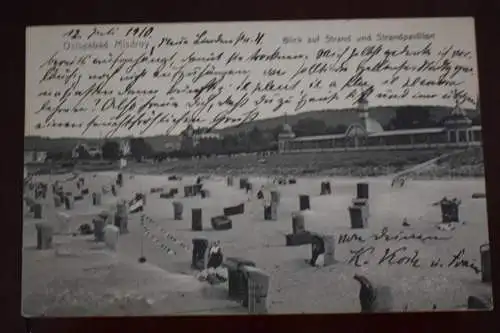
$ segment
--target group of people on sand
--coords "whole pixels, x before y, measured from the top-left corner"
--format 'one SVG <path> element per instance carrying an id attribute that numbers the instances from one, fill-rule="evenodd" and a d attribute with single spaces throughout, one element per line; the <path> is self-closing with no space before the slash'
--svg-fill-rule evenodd
<path id="1" fill-rule="evenodd" d="M 403 176 L 396 176 L 398 177 L 394 177 L 391 183 L 391 187 L 396 187 L 396 186 L 400 187 L 400 188 L 405 186 L 407 179 L 407 177 Z"/>

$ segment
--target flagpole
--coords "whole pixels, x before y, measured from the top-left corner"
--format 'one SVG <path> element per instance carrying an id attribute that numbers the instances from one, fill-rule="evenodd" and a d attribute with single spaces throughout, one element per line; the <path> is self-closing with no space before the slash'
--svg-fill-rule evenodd
<path id="1" fill-rule="evenodd" d="M 140 220 L 142 225 L 141 226 L 141 236 L 140 255 L 139 262 L 142 263 L 146 262 L 146 259 L 144 255 L 144 242 L 145 224 L 146 215 L 144 211 L 145 207 L 145 200 L 146 202 L 145 194 L 143 191 L 143 186 L 141 181 L 139 181 L 139 187 L 140 193 L 142 197 L 142 203 Z M 134 173 L 133 172 L 134 176 L 134 180 L 138 181 L 135 177 L 136 176 L 138 176 Z"/>
<path id="2" fill-rule="evenodd" d="M 144 232 L 141 232 L 141 242 L 140 251 L 141 257 L 144 257 L 144 247 L 143 249 L 144 241 Z M 144 214 L 141 214 L 141 220 L 143 224 L 144 222 Z"/>
<path id="3" fill-rule="evenodd" d="M 146 259 L 144 255 L 144 240 L 145 224 L 144 226 L 145 214 L 143 213 L 141 213 L 141 219 L 140 217 L 141 223 L 141 233 L 140 252 L 140 256 L 138 260 L 140 264 L 146 262 Z"/>
<path id="4" fill-rule="evenodd" d="M 103 158 L 103 154 L 102 150 L 103 144 L 102 134 L 102 130 L 99 130 L 99 135 L 100 141 L 99 139 L 100 145 L 100 159 L 102 162 Z"/>

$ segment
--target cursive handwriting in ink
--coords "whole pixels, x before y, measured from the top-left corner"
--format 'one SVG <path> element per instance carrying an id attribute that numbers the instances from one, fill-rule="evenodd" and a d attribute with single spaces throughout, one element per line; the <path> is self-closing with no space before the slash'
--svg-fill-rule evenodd
<path id="1" fill-rule="evenodd" d="M 394 250 L 389 248 L 385 249 L 383 256 L 380 259 L 377 264 L 380 265 L 386 263 L 389 265 L 406 265 L 417 268 L 420 267 L 419 251 L 415 249 L 412 255 L 406 255 L 407 246 L 402 246 Z"/>
<path id="2" fill-rule="evenodd" d="M 189 122 L 208 129 L 240 126 L 245 123 L 276 116 L 281 111 L 302 112 L 350 108 L 364 99 L 374 105 L 410 105 L 414 102 L 439 105 L 442 101 L 453 100 L 457 95 L 461 104 L 475 104 L 475 97 L 468 89 L 475 74 L 474 52 L 459 41 L 453 44 L 439 34 L 422 34 L 419 43 L 375 31 L 342 36 L 314 31 L 292 33 L 264 25 L 249 29 L 242 25 L 221 28 L 200 25 L 184 28 L 168 29 L 160 25 L 114 25 L 64 28 L 56 35 L 60 40 L 45 58 L 39 58 L 35 43 L 30 56 L 36 59 L 35 76 L 29 83 L 32 96 L 33 134 L 45 128 L 86 128 L 85 135 L 94 135 L 102 129 L 111 135 L 160 134 L 179 134 L 183 124 Z M 441 240 L 440 236 L 390 234 L 387 230 L 368 239 L 388 241 L 415 240 L 422 242 Z M 362 242 L 361 238 L 346 239 L 340 242 Z M 453 88 L 461 93 L 449 94 Z M 70 43 L 72 48 L 65 48 L 64 43 Z"/>
<path id="3" fill-rule="evenodd" d="M 481 270 L 475 263 L 470 260 L 465 259 L 465 249 L 461 249 L 461 250 L 454 254 L 451 259 L 447 266 L 451 268 L 458 268 L 463 267 L 468 268 L 472 270 L 476 273 L 480 273 L 482 271 Z"/>
<path id="4" fill-rule="evenodd" d="M 436 236 L 424 235 L 420 233 L 415 233 L 407 234 L 401 231 L 396 234 L 390 234 L 387 227 L 384 227 L 380 232 L 372 235 L 373 240 L 397 241 L 417 240 L 423 243 L 427 241 L 436 240 L 442 241 L 443 240 L 448 240 L 452 238 L 451 236 Z"/>
<path id="5" fill-rule="evenodd" d="M 345 234 L 340 234 L 338 238 L 338 244 L 341 244 L 355 242 L 365 242 L 365 239 L 361 236 L 355 233 L 351 234 L 349 234 L 343 233 Z"/>
<path id="6" fill-rule="evenodd" d="M 363 247 L 359 249 L 355 250 L 350 250 L 351 256 L 346 263 L 350 264 L 354 264 L 356 267 L 360 267 L 369 263 L 364 256 L 368 254 L 372 254 L 376 251 L 374 246 L 369 246 L 371 247 Z"/>
<path id="7" fill-rule="evenodd" d="M 91 32 L 87 35 L 87 40 L 96 37 L 111 37 L 115 36 L 119 28 L 117 27 L 106 28 L 104 29 L 98 27 L 94 27 Z"/>
<path id="8" fill-rule="evenodd" d="M 66 37 L 72 39 L 80 39 L 82 38 L 81 31 L 80 29 L 70 29 L 70 30 L 62 34 L 63 38 Z"/>
<path id="9" fill-rule="evenodd" d="M 155 29 L 155 27 L 151 26 L 148 26 L 144 27 L 132 27 L 127 30 L 124 36 L 126 37 L 145 38 L 150 38 Z"/>

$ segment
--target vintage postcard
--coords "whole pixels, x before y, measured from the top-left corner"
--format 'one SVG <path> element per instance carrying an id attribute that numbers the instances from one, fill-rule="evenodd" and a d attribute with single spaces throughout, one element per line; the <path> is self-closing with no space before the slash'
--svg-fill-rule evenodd
<path id="1" fill-rule="evenodd" d="M 26 91 L 23 208 L 22 313 L 26 317 L 340 313 L 489 310 L 493 307 L 474 20 L 470 18 L 434 18 L 428 19 L 338 20 L 169 24 L 133 24 L 29 27 L 26 31 Z"/>

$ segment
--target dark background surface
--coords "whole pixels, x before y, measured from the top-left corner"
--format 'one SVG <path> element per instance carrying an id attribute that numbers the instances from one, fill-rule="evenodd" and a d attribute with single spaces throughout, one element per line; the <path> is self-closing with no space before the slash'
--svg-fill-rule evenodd
<path id="1" fill-rule="evenodd" d="M 411 2 L 399 0 L 334 1 L 330 0 L 285 0 L 279 1 L 263 0 L 235 1 L 207 0 L 159 1 L 154 5 L 145 1 L 58 1 L 8 2 L 3 9 L 0 74 L 2 85 L 2 118 L 0 134 L 2 138 L 1 187 L 1 206 L 3 219 L 0 228 L 0 244 L 1 266 L 0 280 L 1 332 L 16 332 L 50 333 L 67 332 L 183 332 L 212 331 L 255 332 L 259 331 L 352 332 L 500 332 L 500 316 L 495 312 L 413 313 L 382 315 L 327 315 L 246 317 L 123 318 L 67 319 L 46 319 L 26 320 L 21 317 L 21 252 L 22 204 L 21 200 L 23 151 L 24 105 L 25 27 L 31 25 L 101 23 L 220 21 L 298 19 L 336 19 L 459 16 L 475 16 L 478 53 L 484 147 L 485 151 L 489 223 L 493 265 L 494 295 L 496 300 L 500 300 L 500 272 L 498 239 L 500 235 L 500 173 L 499 148 L 496 140 L 500 138 L 496 117 L 500 103 L 500 88 L 498 83 L 500 54 L 500 1 L 432 0 L 415 0 Z"/>

